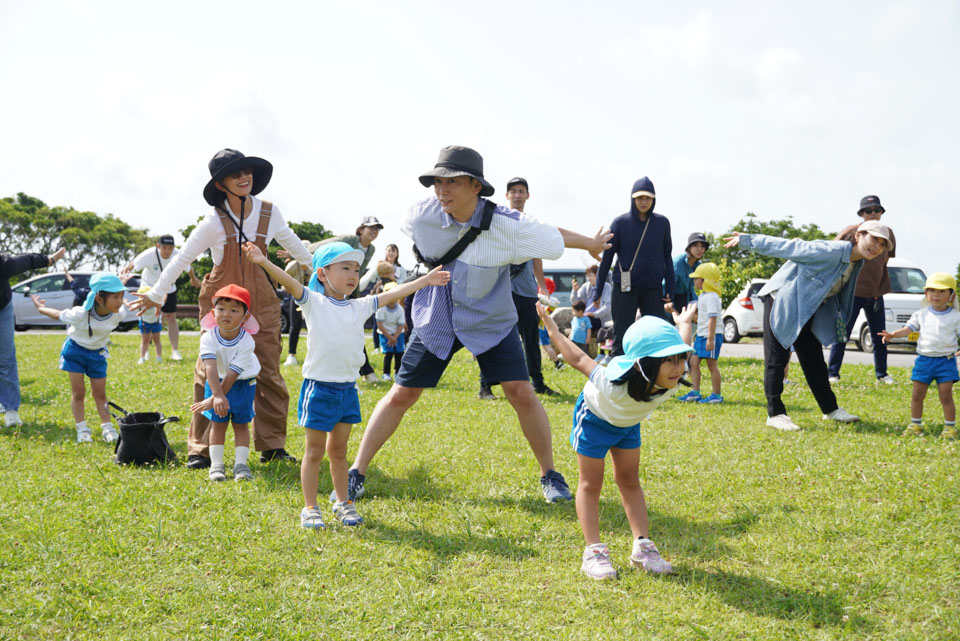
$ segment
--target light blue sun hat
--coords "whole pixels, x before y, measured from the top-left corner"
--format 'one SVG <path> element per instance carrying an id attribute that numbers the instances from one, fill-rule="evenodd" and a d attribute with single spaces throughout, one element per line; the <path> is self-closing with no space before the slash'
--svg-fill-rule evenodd
<path id="1" fill-rule="evenodd" d="M 693 351 L 691 347 L 685 344 L 676 328 L 661 318 L 653 316 L 643 316 L 629 327 L 624 336 L 623 342 L 624 354 L 613 358 L 606 367 L 606 377 L 611 381 L 616 381 L 629 371 L 638 360 L 647 357 L 666 357 L 682 353 Z"/>
<path id="2" fill-rule="evenodd" d="M 354 248 L 347 243 L 338 241 L 326 244 L 321 246 L 314 252 L 312 266 L 313 270 L 308 286 L 309 289 L 322 293 L 324 289 L 322 284 L 317 277 L 317 269 L 323 267 L 339 262 L 354 261 L 362 264 L 366 254 L 362 251 Z"/>
<path id="3" fill-rule="evenodd" d="M 125 291 L 125 287 L 121 280 L 116 275 L 108 273 L 101 272 L 92 275 L 89 282 L 90 286 L 90 290 L 83 304 L 83 309 L 89 311 L 94 307 L 96 295 L 102 292 L 112 293 Z"/>

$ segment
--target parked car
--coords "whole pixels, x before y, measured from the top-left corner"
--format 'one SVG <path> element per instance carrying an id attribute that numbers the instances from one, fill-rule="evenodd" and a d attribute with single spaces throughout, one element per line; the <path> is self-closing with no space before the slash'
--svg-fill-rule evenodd
<path id="1" fill-rule="evenodd" d="M 890 258 L 887 264 L 891 282 L 891 292 L 884 295 L 885 319 L 886 330 L 892 332 L 904 326 L 912 314 L 919 309 L 925 299 L 924 295 L 926 278 L 925 274 L 919 266 L 911 262 L 897 258 Z M 863 312 L 861 310 L 850 336 L 858 349 L 868 353 L 873 351 L 873 340 Z M 893 339 L 893 343 L 915 345 L 916 337 L 909 336 Z"/>
<path id="2" fill-rule="evenodd" d="M 60 322 L 43 315 L 37 311 L 31 299 L 31 295 L 37 295 L 44 300 L 47 307 L 59 310 L 67 309 L 74 306 L 74 293 L 63 272 L 53 272 L 36 276 L 23 281 L 12 287 L 12 301 L 14 312 L 14 323 L 16 331 L 22 331 L 32 327 L 64 327 Z M 140 277 L 135 275 L 126 284 L 127 293 L 124 297 L 126 303 L 132 303 L 135 299 L 131 292 L 136 292 L 140 285 Z M 82 287 L 87 287 L 91 276 L 97 272 L 79 271 L 69 273 Z M 121 323 L 118 329 L 123 332 L 138 326 L 138 321 L 135 319 Z"/>
<path id="3" fill-rule="evenodd" d="M 737 343 L 744 336 L 760 336 L 763 332 L 763 304 L 756 295 L 767 281 L 763 279 L 753 279 L 724 310 L 722 315 L 723 329 L 723 341 L 729 343 Z"/>

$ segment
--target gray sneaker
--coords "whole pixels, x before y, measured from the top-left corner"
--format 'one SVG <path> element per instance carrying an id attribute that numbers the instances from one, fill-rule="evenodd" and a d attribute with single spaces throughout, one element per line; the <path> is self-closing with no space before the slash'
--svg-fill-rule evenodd
<path id="1" fill-rule="evenodd" d="M 363 518 L 359 515 L 353 502 L 348 500 L 344 502 L 334 504 L 333 511 L 334 516 L 342 523 L 347 526 L 356 526 L 363 523 Z"/>
<path id="2" fill-rule="evenodd" d="M 550 470 L 540 479 L 543 495 L 547 502 L 552 503 L 571 500 L 573 499 L 568 486 L 563 476 L 555 470 Z"/>
<path id="3" fill-rule="evenodd" d="M 302 508 L 300 517 L 301 527 L 308 529 L 312 529 L 317 530 L 326 528 L 321 512 L 317 506 L 311 506 Z"/>
<path id="4" fill-rule="evenodd" d="M 249 481 L 253 480 L 252 472 L 248 465 L 244 463 L 236 463 L 233 468 L 233 473 L 235 482 L 245 481 Z"/>
<path id="5" fill-rule="evenodd" d="M 77 443 L 89 443 L 93 441 L 92 436 L 92 431 L 88 426 L 83 428 L 77 428 Z"/>
<path id="6" fill-rule="evenodd" d="M 224 464 L 215 464 L 210 467 L 208 475 L 210 481 L 221 482 L 226 480 L 225 469 Z"/>
<path id="7" fill-rule="evenodd" d="M 632 553 L 630 559 L 631 564 L 637 567 L 641 567 L 646 571 L 655 574 L 669 574 L 673 572 L 672 565 L 661 557 L 656 545 L 651 540 L 643 538 L 639 538 L 634 540 Z"/>

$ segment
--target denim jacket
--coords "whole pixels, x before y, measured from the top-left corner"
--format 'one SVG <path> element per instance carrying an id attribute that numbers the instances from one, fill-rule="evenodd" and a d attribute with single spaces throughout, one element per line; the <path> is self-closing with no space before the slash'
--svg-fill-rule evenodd
<path id="1" fill-rule="evenodd" d="M 827 298 L 828 292 L 850 265 L 852 243 L 845 241 L 837 241 L 788 239 L 758 234 L 744 234 L 739 237 L 741 247 L 768 256 L 788 259 L 758 293 L 761 297 L 776 292 L 771 311 L 770 323 L 774 336 L 783 347 L 788 348 L 794 343 L 804 325 L 813 317 L 811 329 L 815 337 L 824 345 L 847 341 L 845 326 L 853 307 L 853 298 L 858 274 L 863 265 L 862 260 L 855 263 L 850 277 L 838 294 Z"/>

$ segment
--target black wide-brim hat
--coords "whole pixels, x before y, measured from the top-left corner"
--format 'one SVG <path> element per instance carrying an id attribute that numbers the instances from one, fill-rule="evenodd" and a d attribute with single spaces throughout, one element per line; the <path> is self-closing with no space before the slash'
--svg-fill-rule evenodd
<path id="1" fill-rule="evenodd" d="M 435 178 L 444 178 L 462 176 L 469 176 L 479 181 L 483 186 L 479 195 L 483 197 L 489 197 L 495 193 L 495 189 L 489 182 L 484 179 L 483 170 L 483 160 L 481 155 L 473 149 L 461 146 L 447 146 L 441 150 L 437 162 L 432 170 L 420 175 L 419 180 L 423 186 L 428 187 L 432 186 Z"/>
<path id="2" fill-rule="evenodd" d="M 231 174 L 243 169 L 251 169 L 253 173 L 253 187 L 250 195 L 256 195 L 263 191 L 269 183 L 272 176 L 273 168 L 272 164 L 266 160 L 258 157 L 248 157 L 236 150 L 225 148 L 216 153 L 214 157 L 208 163 L 211 178 L 204 188 L 203 193 L 204 200 L 210 205 L 215 207 L 225 199 L 225 193 L 217 188 L 215 184 Z"/>

